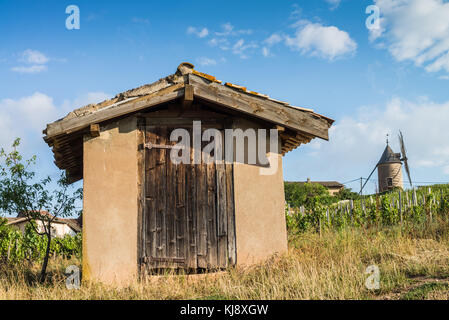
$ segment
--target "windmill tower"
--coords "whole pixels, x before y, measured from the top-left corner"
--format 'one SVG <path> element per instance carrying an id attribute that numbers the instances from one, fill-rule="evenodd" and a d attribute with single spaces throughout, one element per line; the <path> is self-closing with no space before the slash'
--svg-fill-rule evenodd
<path id="1" fill-rule="evenodd" d="M 378 170 L 378 187 L 380 193 L 390 190 L 397 187 L 403 189 L 402 166 L 403 162 L 406 172 L 411 187 L 412 185 L 408 163 L 408 159 L 406 155 L 406 151 L 403 139 L 402 131 L 399 131 L 399 141 L 401 148 L 401 153 L 394 153 L 389 145 L 388 136 L 387 134 L 387 145 L 379 161 L 374 168 L 370 174 L 361 188 L 360 194 L 362 194 L 363 189 L 376 169 Z"/>
<path id="2" fill-rule="evenodd" d="M 399 153 L 394 153 L 388 143 L 388 138 L 387 141 L 387 145 L 377 165 L 378 173 L 378 184 L 380 193 L 387 191 L 396 187 L 403 189 L 402 169 L 401 154 Z"/>

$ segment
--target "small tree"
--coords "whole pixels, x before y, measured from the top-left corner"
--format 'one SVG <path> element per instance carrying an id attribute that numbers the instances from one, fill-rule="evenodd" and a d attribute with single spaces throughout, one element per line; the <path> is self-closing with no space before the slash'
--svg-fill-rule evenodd
<path id="1" fill-rule="evenodd" d="M 285 198 L 287 202 L 293 207 L 299 207 L 303 206 L 307 209 L 314 209 L 317 204 L 328 205 L 335 202 L 335 198 L 330 195 L 327 189 L 323 186 L 319 184 L 315 183 L 301 183 L 303 184 L 285 182 L 284 186 L 285 194 Z"/>
<path id="2" fill-rule="evenodd" d="M 49 176 L 41 180 L 37 181 L 35 172 L 31 170 L 31 166 L 35 164 L 36 160 L 36 155 L 25 161 L 17 149 L 21 143 L 18 137 L 12 145 L 12 152 L 6 153 L 2 147 L 0 154 L 0 208 L 3 212 L 13 215 L 20 213 L 31 221 L 41 221 L 42 228 L 39 231 L 35 224 L 31 223 L 36 232 L 47 239 L 47 244 L 40 275 L 40 281 L 44 282 L 46 278 L 46 273 L 50 252 L 50 248 L 52 236 L 52 223 L 59 217 L 65 217 L 74 214 L 76 201 L 82 197 L 82 188 L 70 192 L 71 187 L 65 174 L 61 174 L 56 186 L 51 192 L 50 189 L 52 180 Z M 52 214 L 47 214 L 44 210 Z"/>
<path id="3" fill-rule="evenodd" d="M 335 194 L 335 197 L 340 200 L 356 200 L 360 199 L 360 195 L 358 193 L 354 192 L 353 192 L 351 188 L 344 188 L 339 191 L 339 192 Z"/>

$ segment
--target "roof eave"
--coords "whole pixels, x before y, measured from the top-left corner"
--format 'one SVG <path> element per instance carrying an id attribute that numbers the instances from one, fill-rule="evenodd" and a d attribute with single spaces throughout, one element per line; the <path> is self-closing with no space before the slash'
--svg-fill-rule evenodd
<path id="1" fill-rule="evenodd" d="M 49 124 L 44 131 L 44 139 L 47 144 L 52 147 L 55 155 L 55 164 L 61 169 L 72 172 L 68 179 L 72 182 L 82 179 L 82 159 L 76 153 L 68 158 L 62 150 L 72 150 L 71 139 L 78 137 L 77 144 L 82 143 L 82 139 L 78 138 L 92 125 L 130 114 L 180 98 L 185 96 L 185 85 L 191 85 L 195 96 L 221 106 L 232 109 L 252 117 L 259 118 L 288 129 L 284 134 L 282 155 L 317 137 L 329 141 L 328 131 L 334 121 L 308 109 L 292 106 L 285 102 L 279 101 L 253 91 L 247 91 L 244 87 L 231 84 L 221 85 L 221 81 L 212 76 L 194 70 L 192 65 L 183 62 L 178 68 L 176 73 L 161 79 L 154 83 L 124 92 L 111 99 L 96 105 L 90 105 L 75 110 L 64 118 Z"/>
<path id="2" fill-rule="evenodd" d="M 331 126 L 334 120 L 322 116 L 317 113 L 294 108 L 286 103 L 282 103 L 276 100 L 253 94 L 237 87 L 223 86 L 207 79 L 194 74 L 189 74 L 189 84 L 194 85 L 194 95 L 201 98 L 222 106 L 234 109 L 252 116 L 264 119 L 298 132 L 300 132 L 329 141 L 328 130 Z"/>

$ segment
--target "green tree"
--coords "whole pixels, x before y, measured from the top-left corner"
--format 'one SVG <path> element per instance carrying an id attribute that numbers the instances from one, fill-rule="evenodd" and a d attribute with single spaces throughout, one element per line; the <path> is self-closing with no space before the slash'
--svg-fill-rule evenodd
<path id="1" fill-rule="evenodd" d="M 351 188 L 344 188 L 334 195 L 338 200 L 356 200 L 360 199 L 360 195 L 358 193 L 354 192 L 353 192 Z"/>
<path id="2" fill-rule="evenodd" d="M 65 217 L 74 214 L 76 209 L 75 205 L 76 201 L 82 197 L 82 189 L 73 190 L 75 191 L 70 190 L 72 187 L 64 173 L 61 174 L 56 186 L 50 191 L 52 179 L 48 177 L 38 180 L 36 178 L 36 173 L 30 169 L 36 162 L 36 155 L 25 161 L 18 150 L 20 143 L 20 139 L 18 138 L 12 143 L 12 152 L 6 153 L 2 147 L 0 154 L 0 208 L 3 212 L 13 215 L 20 213 L 31 221 L 40 221 L 42 226 L 40 231 L 34 223 L 30 224 L 40 236 L 46 237 L 46 248 L 40 275 L 40 281 L 44 282 L 46 278 L 46 273 L 50 252 L 52 236 L 52 223 L 59 217 Z M 45 214 L 44 210 L 51 213 L 51 215 Z"/>
<path id="3" fill-rule="evenodd" d="M 330 195 L 327 189 L 323 186 L 319 184 L 315 183 L 303 183 L 285 182 L 284 188 L 285 192 L 285 198 L 288 204 L 293 207 L 299 207 L 303 206 L 307 209 L 314 209 L 317 204 L 328 205 L 335 202 L 335 198 Z"/>

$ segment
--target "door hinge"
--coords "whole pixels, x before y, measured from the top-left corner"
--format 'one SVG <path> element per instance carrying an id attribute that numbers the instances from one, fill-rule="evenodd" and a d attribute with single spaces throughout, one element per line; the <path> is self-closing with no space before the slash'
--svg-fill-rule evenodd
<path id="1" fill-rule="evenodd" d="M 156 148 L 159 149 L 184 149 L 184 146 L 174 145 L 165 145 L 149 143 L 145 143 L 144 146 L 145 148 L 150 149 Z"/>

